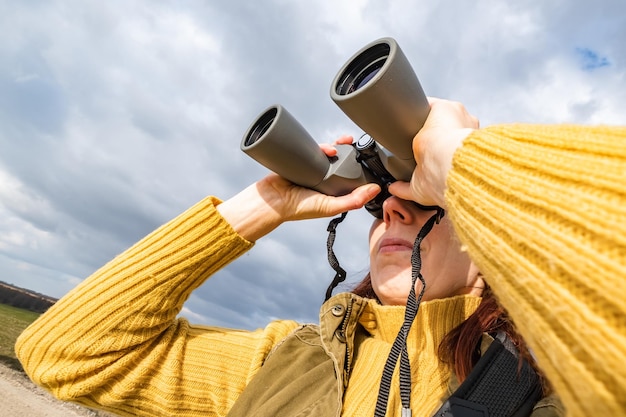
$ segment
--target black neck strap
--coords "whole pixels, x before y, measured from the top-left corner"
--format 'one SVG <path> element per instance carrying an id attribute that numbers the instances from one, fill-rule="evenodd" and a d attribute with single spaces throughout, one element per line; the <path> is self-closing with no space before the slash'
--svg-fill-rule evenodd
<path id="1" fill-rule="evenodd" d="M 400 392 L 402 404 L 402 417 L 411 417 L 410 399 L 412 382 L 411 381 L 411 373 L 406 341 L 411 327 L 417 313 L 427 285 L 421 273 L 421 260 L 420 247 L 423 240 L 436 224 L 441 220 L 445 213 L 443 209 L 436 207 L 437 212 L 427 220 L 419 232 L 414 242 L 411 259 L 412 271 L 412 285 L 407 300 L 404 322 L 393 344 L 382 374 L 375 412 L 375 417 L 384 417 L 386 413 L 393 372 L 400 357 Z M 336 274 L 326 291 L 325 302 L 332 296 L 332 292 L 337 285 L 345 280 L 346 272 L 339 264 L 333 250 L 337 227 L 345 218 L 348 213 L 344 212 L 338 217 L 331 220 L 327 228 L 329 235 L 327 241 L 328 260 L 331 267 L 335 270 Z M 415 288 L 418 278 L 422 284 L 419 297 L 416 293 Z"/>
<path id="2" fill-rule="evenodd" d="M 331 267 L 335 270 L 336 274 L 328 288 L 325 295 L 325 302 L 332 296 L 332 292 L 337 285 L 346 279 L 346 272 L 339 264 L 338 260 L 334 254 L 333 247 L 336 235 L 336 227 L 346 218 L 347 212 L 344 212 L 338 217 L 331 220 L 327 228 L 329 234 L 327 240 L 327 251 L 328 261 Z"/>
<path id="3" fill-rule="evenodd" d="M 421 264 L 420 245 L 424 238 L 441 219 L 444 214 L 443 209 L 438 208 L 437 212 L 423 225 L 414 242 L 411 260 L 412 268 L 412 283 L 406 306 L 404 322 L 393 344 L 383 370 L 374 417 L 384 417 L 386 413 L 393 372 L 400 356 L 400 393 L 402 405 L 402 417 L 411 417 L 410 403 L 411 387 L 411 373 L 406 341 L 412 324 L 418 312 L 421 301 L 427 285 L 421 273 Z M 419 296 L 416 296 L 415 287 L 418 278 L 422 284 Z"/>

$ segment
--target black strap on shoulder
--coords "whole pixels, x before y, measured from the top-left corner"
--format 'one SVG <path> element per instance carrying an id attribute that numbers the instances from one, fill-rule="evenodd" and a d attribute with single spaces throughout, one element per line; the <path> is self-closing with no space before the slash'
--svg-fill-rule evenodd
<path id="1" fill-rule="evenodd" d="M 541 383 L 537 374 L 528 362 L 522 358 L 521 363 L 518 351 L 510 339 L 503 333 L 499 333 L 467 378 L 437 412 L 434 416 L 439 417 L 526 417 L 530 415 L 535 404 L 540 400 L 542 393 Z"/>

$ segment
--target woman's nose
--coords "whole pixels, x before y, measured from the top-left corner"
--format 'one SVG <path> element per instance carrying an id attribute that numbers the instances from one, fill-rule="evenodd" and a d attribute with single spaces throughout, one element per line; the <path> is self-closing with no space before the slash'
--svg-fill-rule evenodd
<path id="1" fill-rule="evenodd" d="M 398 221 L 402 223 L 409 224 L 413 223 L 415 220 L 415 216 L 413 212 L 410 208 L 410 202 L 405 201 L 393 196 L 388 198 L 387 198 L 383 204 L 383 220 L 388 224 L 394 221 Z"/>

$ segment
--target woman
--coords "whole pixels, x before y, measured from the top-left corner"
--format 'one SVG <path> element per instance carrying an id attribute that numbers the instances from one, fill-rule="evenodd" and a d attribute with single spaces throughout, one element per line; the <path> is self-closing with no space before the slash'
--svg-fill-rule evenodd
<path id="1" fill-rule="evenodd" d="M 126 415 L 220 415 L 258 412 L 248 405 L 261 402 L 268 416 L 274 407 L 288 415 L 373 415 L 382 369 L 403 320 L 411 266 L 408 244 L 424 223 L 426 215 L 407 201 L 444 207 L 447 215 L 423 240 L 421 253 L 426 292 L 406 342 L 412 367 L 411 406 L 415 415 L 432 415 L 446 398 L 453 371 L 438 355 L 440 342 L 479 307 L 483 276 L 512 318 L 570 415 L 621 415 L 626 411 L 626 334 L 624 278 L 626 271 L 626 196 L 623 189 L 626 155 L 622 142 L 626 129 L 529 126 L 506 126 L 477 130 L 477 121 L 459 104 L 433 99 L 429 119 L 413 143 L 418 165 L 411 183 L 393 183 L 382 221 L 374 224 L 371 234 L 371 284 L 381 303 L 351 294 L 338 294 L 321 307 L 319 328 L 286 321 L 271 322 L 265 329 L 249 332 L 193 326 L 176 317 L 188 295 L 214 272 L 250 248 L 255 241 L 286 221 L 328 216 L 361 207 L 380 191 L 376 185 L 366 185 L 343 197 L 329 197 L 293 185 L 275 176 L 267 177 L 225 202 L 208 197 L 127 250 L 73 290 L 24 332 L 15 348 L 29 376 L 59 397 Z M 401 415 L 396 375 L 388 399 L 388 415 Z M 305 355 L 296 348 L 291 361 L 284 361 L 292 346 L 310 345 Z M 303 381 L 309 381 L 306 398 L 299 398 Z M 305 363 L 312 374 L 299 374 L 299 363 Z M 319 352 L 331 355 L 332 361 L 318 361 Z M 309 401 L 304 411 L 299 400 Z M 461 242 L 451 233 L 451 223 Z M 337 380 L 328 384 L 328 373 Z"/>

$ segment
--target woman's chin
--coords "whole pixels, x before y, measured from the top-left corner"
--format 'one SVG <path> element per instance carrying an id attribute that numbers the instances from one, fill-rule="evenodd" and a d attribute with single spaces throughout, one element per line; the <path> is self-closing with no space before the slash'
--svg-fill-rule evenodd
<path id="1" fill-rule="evenodd" d="M 411 277 L 410 272 L 407 274 L 405 270 L 403 273 L 385 281 L 386 282 L 377 282 L 372 278 L 372 283 L 374 290 L 381 301 L 382 305 L 405 305 L 410 289 Z"/>

